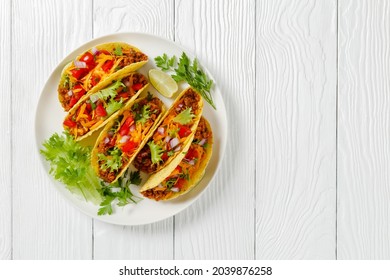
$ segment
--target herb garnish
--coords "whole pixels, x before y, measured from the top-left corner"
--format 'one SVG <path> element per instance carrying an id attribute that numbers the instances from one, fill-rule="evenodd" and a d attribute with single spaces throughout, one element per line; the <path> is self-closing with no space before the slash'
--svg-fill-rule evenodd
<path id="1" fill-rule="evenodd" d="M 191 60 L 186 54 L 187 53 L 183 52 L 176 67 L 176 57 L 174 56 L 170 58 L 165 53 L 161 56 L 156 57 L 155 60 L 157 67 L 164 71 L 168 71 L 170 70 L 176 73 L 170 76 L 177 82 L 185 81 L 191 86 L 198 91 L 209 104 L 215 109 L 217 109 L 213 101 L 212 96 L 210 92 L 213 82 L 207 75 L 200 67 L 197 59 L 195 58 L 193 62 Z"/>

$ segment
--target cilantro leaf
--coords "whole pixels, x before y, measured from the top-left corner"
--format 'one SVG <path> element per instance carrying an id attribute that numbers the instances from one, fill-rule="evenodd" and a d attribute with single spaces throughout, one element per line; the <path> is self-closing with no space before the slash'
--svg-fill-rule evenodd
<path id="1" fill-rule="evenodd" d="M 169 70 L 173 67 L 176 60 L 176 58 L 174 55 L 173 57 L 169 59 L 167 55 L 167 54 L 164 53 L 162 57 L 160 56 L 156 57 L 155 59 L 156 65 L 164 71 L 168 71 Z"/>
<path id="2" fill-rule="evenodd" d="M 161 147 L 153 142 L 154 141 L 152 141 L 148 143 L 149 148 L 150 146 L 151 155 L 151 159 L 153 164 L 157 164 L 160 161 L 162 161 L 162 159 L 161 157 L 163 153 L 163 151 Z"/>
<path id="3" fill-rule="evenodd" d="M 191 113 L 192 108 L 190 107 L 189 107 L 177 115 L 173 120 L 175 122 L 179 123 L 183 125 L 190 123 L 195 116 L 195 115 Z"/>
<path id="4" fill-rule="evenodd" d="M 176 82 L 180 82 L 185 81 L 192 87 L 199 92 L 199 93 L 215 110 L 216 107 L 213 101 L 210 91 L 214 81 L 210 79 L 204 71 L 200 68 L 198 60 L 195 58 L 193 62 L 191 60 L 186 54 L 187 53 L 183 52 L 175 69 L 174 65 L 176 64 L 176 57 L 169 58 L 164 52 L 163 57 L 159 56 L 155 58 L 156 65 L 164 71 L 173 70 L 175 73 L 171 75 Z"/>
<path id="5" fill-rule="evenodd" d="M 106 214 L 111 215 L 113 211 L 111 203 L 116 198 L 113 196 L 107 196 L 104 201 L 100 204 L 101 208 L 99 208 L 98 213 L 98 215 L 104 215 Z"/>
<path id="6" fill-rule="evenodd" d="M 121 45 L 120 47 L 118 44 L 114 50 L 114 54 L 118 56 L 122 56 L 123 54 Z"/>
<path id="7" fill-rule="evenodd" d="M 114 183 L 110 184 L 102 183 L 101 194 L 105 199 L 100 205 L 101 207 L 98 211 L 98 215 L 104 215 L 106 214 L 111 215 L 113 212 L 112 206 L 115 202 L 117 206 L 121 207 L 125 206 L 129 204 L 134 204 L 138 203 L 142 199 L 136 196 L 131 192 L 130 187 L 131 184 L 141 184 L 140 172 L 127 170 L 122 177 L 121 177 Z"/>
<path id="8" fill-rule="evenodd" d="M 131 184 L 138 185 L 140 185 L 142 181 L 141 177 L 140 176 L 140 172 L 138 171 L 134 171 L 136 172 L 131 172 L 130 175 L 130 180 Z"/>

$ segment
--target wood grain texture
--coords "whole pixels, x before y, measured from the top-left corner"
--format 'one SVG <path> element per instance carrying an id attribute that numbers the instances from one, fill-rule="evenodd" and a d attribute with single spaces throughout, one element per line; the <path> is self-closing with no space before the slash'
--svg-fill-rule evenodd
<path id="1" fill-rule="evenodd" d="M 390 46 L 390 1 L 358 1 L 340 0 L 339 5 L 339 116 L 338 132 L 339 136 L 338 173 L 338 258 L 343 259 L 390 259 L 390 174 L 390 150 L 389 145 L 390 127 Z"/>
<path id="2" fill-rule="evenodd" d="M 256 12 L 257 16 L 256 81 L 256 231 L 256 258 L 261 259 L 334 259 L 336 248 L 336 202 L 336 108 L 337 6 L 336 1 L 291 1 L 279 0 L 277 1 L 257 1 Z"/>
<path id="3" fill-rule="evenodd" d="M 171 218 L 151 225 L 128 227 L 115 226 L 96 221 L 94 227 L 94 259 L 173 259 L 173 218 Z M 94 36 L 98 37 L 108 33 L 121 32 L 142 32 L 149 33 L 165 37 L 169 39 L 173 39 L 174 22 L 173 7 L 173 0 L 169 0 L 161 1 L 157 0 L 149 1 L 110 1 L 96 0 L 94 3 Z"/>
<path id="4" fill-rule="evenodd" d="M 13 156 L 12 160 L 13 200 L 13 258 L 18 259 L 90 259 L 92 252 L 92 220 L 64 200 L 51 183 L 47 174 L 39 162 L 39 157 L 35 144 L 34 129 L 35 109 L 41 91 L 51 72 L 66 54 L 86 40 L 91 38 L 91 1 L 45 1 L 13 0 L 12 11 L 13 19 L 12 34 L 12 130 Z"/>
<path id="5" fill-rule="evenodd" d="M 11 27 L 11 1 L 0 1 L 0 61 L 0 84 L 2 88 L 2 92 L 0 95 L 0 110 L 1 114 L 0 129 L 3 133 L 1 138 L 0 153 L 1 157 L 0 166 L 0 260 L 9 259 L 12 257 L 12 223 L 11 218 L 12 216 L 11 169 L 11 98 L 11 35 L 10 31 Z"/>
<path id="6" fill-rule="evenodd" d="M 228 114 L 228 142 L 224 160 L 221 169 L 202 197 L 189 208 L 176 216 L 175 221 L 175 259 L 254 259 L 254 162 L 254 128 L 255 46 L 255 1 L 177 1 L 175 10 L 176 20 L 175 27 L 176 31 L 175 40 L 186 47 L 198 57 L 204 66 L 212 72 L 218 86 L 221 90 Z"/>

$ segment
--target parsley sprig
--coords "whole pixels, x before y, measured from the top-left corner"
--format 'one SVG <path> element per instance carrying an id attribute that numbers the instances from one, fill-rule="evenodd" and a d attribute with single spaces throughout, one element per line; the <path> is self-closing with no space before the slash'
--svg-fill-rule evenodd
<path id="1" fill-rule="evenodd" d="M 110 215 L 114 212 L 112 206 L 115 201 L 117 206 L 121 207 L 125 206 L 129 204 L 134 204 L 138 203 L 141 199 L 132 193 L 129 187 L 131 184 L 136 185 L 140 185 L 142 180 L 139 171 L 133 171 L 127 170 L 123 176 L 118 179 L 115 183 L 109 184 L 101 182 L 101 188 L 99 191 L 104 199 L 101 203 L 98 211 L 98 215 Z"/>
<path id="2" fill-rule="evenodd" d="M 217 109 L 213 101 L 210 91 L 214 81 L 210 79 L 204 71 L 200 68 L 198 60 L 195 58 L 193 62 L 191 60 L 186 54 L 187 53 L 183 52 L 177 65 L 176 60 L 176 55 L 170 58 L 165 53 L 161 56 L 156 57 L 155 60 L 157 67 L 164 71 L 173 71 L 176 73 L 170 76 L 177 82 L 185 81 L 191 86 L 198 91 L 209 104 L 215 109 Z"/>

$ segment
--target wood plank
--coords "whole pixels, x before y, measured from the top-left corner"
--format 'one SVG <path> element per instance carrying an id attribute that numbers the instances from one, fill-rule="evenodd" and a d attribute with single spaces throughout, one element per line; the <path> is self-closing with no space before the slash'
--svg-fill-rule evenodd
<path id="1" fill-rule="evenodd" d="M 0 260 L 11 259 L 12 255 L 12 201 L 11 160 L 12 158 L 11 153 L 12 149 L 11 142 L 11 59 L 11 35 L 10 31 L 11 27 L 11 1 L 0 1 L 0 61 L 0 84 L 2 87 L 2 92 L 0 95 L 0 114 L 1 118 L 0 125 L 0 131 L 2 131 L 2 138 L 0 148 L 0 154 L 2 158 L 0 165 Z"/>
<path id="2" fill-rule="evenodd" d="M 334 259 L 336 248 L 336 102 L 337 1 L 279 1 L 256 1 L 256 12 L 257 16 L 256 33 L 257 46 L 256 51 L 257 70 L 256 81 L 256 198 L 256 259 Z"/>
<path id="3" fill-rule="evenodd" d="M 206 67 L 212 72 L 218 86 L 221 90 L 228 114 L 228 142 L 222 166 L 213 183 L 209 185 L 203 196 L 193 205 L 175 217 L 175 258 L 180 259 L 254 259 L 254 253 L 254 151 L 255 121 L 254 117 L 255 87 L 255 1 L 184 1 L 180 0 L 175 2 L 176 26 L 176 41 L 195 53 L 202 65 Z"/>
<path id="4" fill-rule="evenodd" d="M 65 55 L 86 40 L 91 38 L 91 1 L 46 1 L 14 0 L 12 7 L 13 22 L 12 27 L 12 136 L 13 158 L 12 162 L 13 170 L 12 174 L 13 184 L 13 258 L 18 259 L 90 259 L 92 255 L 92 220 L 67 202 L 55 189 L 41 165 L 33 135 L 36 104 L 40 93 L 51 72 Z"/>
<path id="5" fill-rule="evenodd" d="M 95 259 L 173 259 L 173 217 L 172 218 L 150 225 L 140 226 L 124 227 L 111 225 L 98 221 L 94 221 L 94 255 Z M 173 7 L 173 0 L 133 1 L 130 3 L 127 1 L 112 1 L 96 0 L 94 3 L 94 36 L 97 37 L 105 34 L 117 32 L 143 32 L 150 33 L 165 37 L 169 39 L 173 39 L 174 22 Z"/>
<path id="6" fill-rule="evenodd" d="M 390 49 L 389 45 L 390 35 L 390 3 L 386 1 L 359 1 L 341 0 L 339 4 L 339 116 L 338 133 L 339 137 L 338 174 L 338 258 L 343 259 L 390 259 L 390 174 L 390 150 L 389 146 L 390 126 Z"/>

